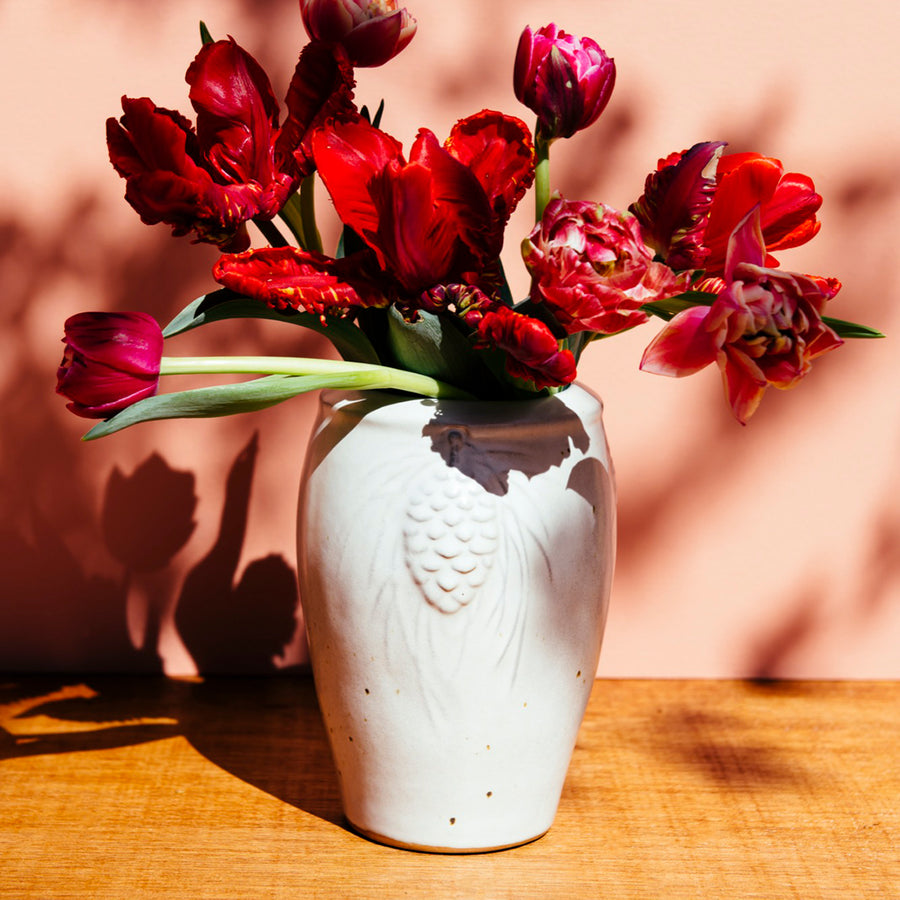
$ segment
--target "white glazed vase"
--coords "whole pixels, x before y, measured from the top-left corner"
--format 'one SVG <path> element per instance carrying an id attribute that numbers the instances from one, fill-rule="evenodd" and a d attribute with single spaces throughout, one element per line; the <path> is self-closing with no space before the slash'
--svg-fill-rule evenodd
<path id="1" fill-rule="evenodd" d="M 473 852 L 515 846 L 542 836 L 553 821 L 598 662 L 614 562 L 615 504 L 613 472 L 602 422 L 602 403 L 577 384 L 551 397 L 523 402 L 470 402 L 409 399 L 383 393 L 328 392 L 323 394 L 303 476 L 299 520 L 300 587 L 316 687 L 339 778 L 345 815 L 355 830 L 379 842 L 418 850 Z"/>

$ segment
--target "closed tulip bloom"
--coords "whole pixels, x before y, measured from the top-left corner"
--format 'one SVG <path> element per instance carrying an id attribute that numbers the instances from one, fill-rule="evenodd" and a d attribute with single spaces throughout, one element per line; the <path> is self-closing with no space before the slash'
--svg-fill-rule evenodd
<path id="1" fill-rule="evenodd" d="M 86 312 L 70 317 L 65 323 L 64 356 L 57 372 L 57 392 L 69 399 L 68 408 L 77 415 L 87 418 L 107 418 L 157 391 L 164 338 L 159 325 L 152 316 L 139 312 L 116 313 Z"/>
<path id="2" fill-rule="evenodd" d="M 527 26 L 519 40 L 514 69 L 514 86 L 516 97 L 538 116 L 538 135 L 547 142 L 560 137 L 570 137 L 595 122 L 607 105 L 615 83 L 615 64 L 595 41 L 589 38 L 575 38 L 552 23 L 534 32 Z"/>
<path id="3" fill-rule="evenodd" d="M 398 7 L 397 0 L 300 0 L 300 10 L 304 26 L 312 39 L 326 43 L 343 45 L 353 66 L 373 67 L 382 65 L 405 48 L 416 32 L 417 24 L 405 8 Z"/>

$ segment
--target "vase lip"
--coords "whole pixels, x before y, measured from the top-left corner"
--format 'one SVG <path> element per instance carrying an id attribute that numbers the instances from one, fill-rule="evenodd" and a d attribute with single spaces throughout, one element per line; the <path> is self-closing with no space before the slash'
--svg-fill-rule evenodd
<path id="1" fill-rule="evenodd" d="M 578 399 L 585 403 L 598 406 L 602 413 L 603 402 L 599 395 L 590 388 L 580 382 L 574 382 L 554 394 L 525 399 L 447 399 L 397 393 L 385 390 L 327 389 L 320 391 L 319 404 L 324 407 L 331 407 L 345 401 L 347 405 L 355 403 L 366 402 L 384 406 L 400 404 L 414 404 L 449 411 L 453 409 L 462 410 L 467 408 L 488 410 L 497 409 L 533 408 L 535 405 L 555 400 L 564 402 L 566 406 L 572 406 L 571 401 Z"/>
<path id="2" fill-rule="evenodd" d="M 566 427 L 565 423 L 596 421 L 602 425 L 603 403 L 594 392 L 580 384 L 574 384 L 555 394 L 527 400 L 472 400 L 440 399 L 391 393 L 387 391 L 325 390 L 321 392 L 319 402 L 320 416 L 348 416 L 352 419 L 376 418 L 385 425 L 389 423 L 415 422 L 432 427 L 450 428 L 457 424 L 469 430 L 474 428 L 484 436 L 489 431 L 508 432 L 509 428 L 528 428 L 542 432 L 546 429 Z"/>

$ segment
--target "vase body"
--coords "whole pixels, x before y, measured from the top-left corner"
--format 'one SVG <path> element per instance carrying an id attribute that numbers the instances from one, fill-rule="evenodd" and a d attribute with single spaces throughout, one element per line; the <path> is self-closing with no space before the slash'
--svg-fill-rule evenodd
<path id="1" fill-rule="evenodd" d="M 379 393 L 324 392 L 302 480 L 299 520 L 300 587 L 316 687 L 340 782 L 345 815 L 354 828 L 377 841 L 410 848 L 446 852 L 473 852 L 519 845 L 542 835 L 552 823 L 598 661 L 613 569 L 615 538 L 614 480 L 597 397 L 574 385 L 554 396 L 525 402 L 471 402 L 406 399 Z"/>

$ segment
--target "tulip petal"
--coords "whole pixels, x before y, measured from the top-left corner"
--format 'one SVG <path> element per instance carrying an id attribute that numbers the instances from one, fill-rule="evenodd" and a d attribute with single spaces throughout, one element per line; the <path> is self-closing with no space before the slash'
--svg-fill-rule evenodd
<path id="1" fill-rule="evenodd" d="M 337 122 L 315 132 L 312 138 L 312 149 L 317 169 L 331 197 L 338 215 L 343 223 L 358 233 L 379 255 L 379 261 L 385 265 L 378 243 L 380 213 L 372 197 L 370 184 L 390 165 L 399 167 L 405 164 L 400 143 L 385 133 L 361 119 L 353 122 Z"/>
<path id="2" fill-rule="evenodd" d="M 707 225 L 707 219 L 715 191 L 715 170 L 725 142 L 706 142 L 696 144 L 684 153 L 663 161 L 656 171 L 647 176 L 643 195 L 628 208 L 639 220 L 646 242 L 660 254 L 669 266 L 677 270 L 702 267 L 707 252 L 703 246 Z"/>
<path id="3" fill-rule="evenodd" d="M 274 132 L 278 124 L 278 107 L 268 77 L 256 61 L 232 39 L 204 45 L 188 69 L 185 79 L 190 86 L 189 98 L 197 114 L 197 133 L 201 150 L 222 178 L 228 182 L 268 184 L 274 177 L 271 149 Z"/>
<path id="4" fill-rule="evenodd" d="M 457 122 L 444 145 L 449 152 L 475 174 L 488 198 L 497 221 L 502 228 L 534 180 L 534 150 L 529 129 L 520 119 L 487 110 Z"/>
<path id="5" fill-rule="evenodd" d="M 66 343 L 77 352 L 103 365 L 124 373 L 157 377 L 164 343 L 161 329 L 155 318 L 146 312 L 124 312 L 80 313 L 68 318 L 64 325 Z"/>
<path id="6" fill-rule="evenodd" d="M 353 100 L 354 81 L 352 68 L 344 53 L 314 42 L 307 45 L 301 53 L 286 96 L 287 117 L 276 140 L 275 150 L 276 158 L 283 161 L 281 166 L 295 167 L 300 176 L 309 175 L 315 167 L 311 141 L 316 128 L 331 120 L 352 120 L 358 117 Z"/>
<path id="7" fill-rule="evenodd" d="M 722 377 L 727 399 L 734 415 L 740 424 L 745 425 L 758 408 L 767 386 L 765 378 L 761 378 L 757 375 L 758 369 L 746 356 L 731 345 L 723 353 L 720 362 Z"/>
<path id="8" fill-rule="evenodd" d="M 290 247 L 254 249 L 240 254 L 222 255 L 213 268 L 213 276 L 218 283 L 240 294 L 260 300 L 277 309 L 298 309 L 317 314 L 340 314 L 352 307 L 385 306 L 387 299 L 363 273 L 361 258 L 357 256 L 336 260 L 314 252 Z"/>
<path id="9" fill-rule="evenodd" d="M 641 370 L 656 374 L 678 377 L 694 374 L 716 360 L 717 348 L 713 336 L 707 328 L 707 320 L 710 310 L 708 306 L 695 306 L 682 311 L 673 317 L 659 333 L 645 350 L 640 365 Z"/>
<path id="10" fill-rule="evenodd" d="M 758 205 L 753 207 L 734 229 L 728 240 L 725 262 L 725 278 L 726 282 L 734 281 L 734 273 L 738 265 L 747 264 L 760 267 L 764 264 L 766 257 L 766 248 L 761 226 L 760 209 Z"/>
<path id="11" fill-rule="evenodd" d="M 822 198 L 815 190 L 812 180 L 807 176 L 795 173 L 786 173 L 778 185 L 771 200 L 766 206 L 762 222 L 762 227 L 768 250 L 785 249 L 802 245 L 814 237 L 822 225 L 816 218 L 816 214 L 822 203 Z"/>

